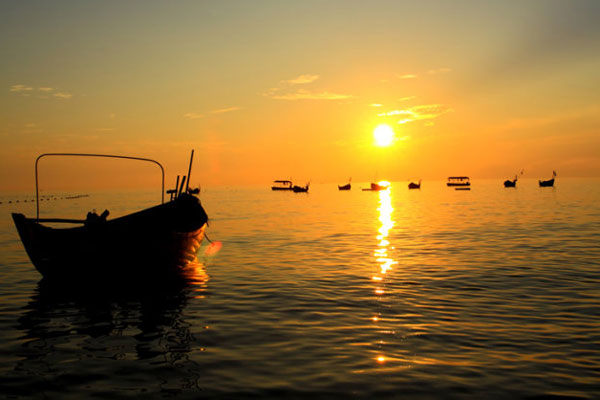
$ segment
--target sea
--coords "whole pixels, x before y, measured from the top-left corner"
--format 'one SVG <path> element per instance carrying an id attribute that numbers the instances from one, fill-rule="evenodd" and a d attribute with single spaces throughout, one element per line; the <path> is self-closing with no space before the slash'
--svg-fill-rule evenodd
<path id="1" fill-rule="evenodd" d="M 557 178 L 555 188 L 540 188 L 534 179 L 520 179 L 516 188 L 504 188 L 501 180 L 472 180 L 471 191 L 455 191 L 442 181 L 423 181 L 421 190 L 409 190 L 406 182 L 392 182 L 388 191 L 362 191 L 369 183 L 353 183 L 351 191 L 338 191 L 336 184 L 311 184 L 309 193 L 273 192 L 269 186 L 203 187 L 199 197 L 210 218 L 207 235 L 217 246 L 205 241 L 183 282 L 145 284 L 143 279 L 120 288 L 65 285 L 44 281 L 27 257 L 11 219 L 12 211 L 35 217 L 36 207 L 32 193 L 0 193 L 0 398 L 80 399 L 102 398 L 413 399 L 600 399 L 600 178 Z M 108 219 L 160 203 L 160 189 L 93 192 L 44 192 L 39 210 L 42 217 L 83 218 L 88 211 L 111 211 Z"/>

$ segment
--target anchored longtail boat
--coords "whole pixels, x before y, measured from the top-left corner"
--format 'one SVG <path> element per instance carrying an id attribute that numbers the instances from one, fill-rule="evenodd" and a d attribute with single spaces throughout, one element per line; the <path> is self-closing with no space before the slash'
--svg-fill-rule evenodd
<path id="1" fill-rule="evenodd" d="M 353 178 L 349 178 L 349 180 L 347 184 L 343 185 L 338 185 L 338 190 L 342 191 L 346 191 L 351 190 L 351 179 Z"/>
<path id="2" fill-rule="evenodd" d="M 517 177 L 516 175 L 514 179 L 515 180 L 505 180 L 504 183 L 503 182 L 505 188 L 514 187 L 512 188 L 516 187 Z"/>
<path id="3" fill-rule="evenodd" d="M 553 171 L 553 175 L 551 179 L 547 180 L 539 180 L 539 186 L 542 187 L 553 187 L 556 175 L 556 173 L 557 172 Z"/>
<path id="4" fill-rule="evenodd" d="M 421 185 L 421 181 L 420 179 L 418 183 L 410 182 L 408 186 L 408 189 L 420 189 Z"/>
<path id="5" fill-rule="evenodd" d="M 379 182 L 381 183 L 372 183 L 370 184 L 370 188 L 362 188 L 363 191 L 380 191 L 385 190 L 389 188 L 389 183 L 385 183 Z"/>
<path id="6" fill-rule="evenodd" d="M 179 188 L 170 192 L 172 199 L 168 202 L 111 220 L 107 220 L 108 210 L 99 215 L 90 212 L 85 220 L 80 220 L 57 218 L 39 218 L 39 202 L 36 218 L 27 218 L 24 214 L 13 213 L 12 217 L 29 258 L 39 272 L 46 278 L 101 280 L 107 278 L 114 279 L 149 276 L 177 270 L 193 259 L 201 244 L 208 219 L 207 215 L 198 198 L 190 193 L 189 186 L 184 186 L 185 176 Z M 154 162 L 159 165 L 163 174 L 163 194 L 164 192 L 164 171 L 161 165 L 153 160 L 132 157 L 90 154 L 51 153 L 40 155 L 36 161 L 36 195 L 38 191 L 37 164 L 40 158 L 51 155 L 105 157 L 122 158 Z M 46 225 L 50 224 L 74 224 L 74 227 L 58 228 Z"/>
<path id="7" fill-rule="evenodd" d="M 309 184 L 308 182 L 305 186 L 301 186 L 295 185 L 292 187 L 292 191 L 296 193 L 308 193 L 309 189 Z"/>

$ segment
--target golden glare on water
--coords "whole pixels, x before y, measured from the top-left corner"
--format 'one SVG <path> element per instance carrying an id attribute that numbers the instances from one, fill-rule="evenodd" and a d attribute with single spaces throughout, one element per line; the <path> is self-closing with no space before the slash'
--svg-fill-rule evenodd
<path id="1" fill-rule="evenodd" d="M 395 223 L 392 217 L 394 209 L 392 205 L 392 199 L 391 188 L 389 182 L 382 181 L 378 184 L 387 188 L 384 190 L 379 191 L 379 205 L 378 209 L 379 215 L 378 219 L 379 225 L 376 238 L 378 242 L 373 254 L 379 266 L 379 273 L 372 276 L 372 280 L 376 282 L 374 291 L 381 301 L 386 294 L 384 277 L 390 269 L 391 271 L 393 265 L 398 263 L 389 255 L 389 250 L 393 248 L 388 240 L 389 234 Z M 383 364 L 387 362 L 387 359 L 382 353 L 376 356 L 377 364 Z M 381 317 L 377 316 L 371 318 L 374 323 L 379 323 Z M 381 347 L 377 352 L 381 352 Z"/>
<path id="2" fill-rule="evenodd" d="M 386 147 L 392 144 L 394 140 L 395 134 L 393 130 L 389 125 L 385 124 L 380 124 L 375 128 L 373 133 L 376 145 L 380 147 Z"/>
<path id="3" fill-rule="evenodd" d="M 378 241 L 378 246 L 374 253 L 377 261 L 380 265 L 380 270 L 381 274 L 385 274 L 388 270 L 392 269 L 392 265 L 397 263 L 388 255 L 388 251 L 390 243 L 388 239 L 389 231 L 394 227 L 394 222 L 392 219 L 392 215 L 393 211 L 391 193 L 390 188 L 379 192 L 380 205 L 378 209 L 379 213 L 379 220 L 381 224 L 378 230 L 379 234 L 377 236 Z M 384 184 L 383 180 L 380 184 Z"/>

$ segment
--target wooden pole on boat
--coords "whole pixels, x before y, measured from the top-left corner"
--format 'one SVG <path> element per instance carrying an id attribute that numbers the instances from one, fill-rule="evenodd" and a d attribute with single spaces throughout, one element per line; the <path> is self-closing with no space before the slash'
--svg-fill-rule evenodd
<path id="1" fill-rule="evenodd" d="M 171 194 L 171 200 L 173 200 L 173 194 L 177 195 L 179 188 L 179 181 L 180 177 L 181 176 L 177 175 L 175 188 Z"/>
<path id="2" fill-rule="evenodd" d="M 194 154 L 194 150 L 192 148 L 188 172 L 187 179 L 186 189 L 186 193 L 188 192 L 190 179 L 192 166 L 193 158 Z"/>
<path id="3" fill-rule="evenodd" d="M 186 176 L 183 176 L 182 179 L 180 187 L 177 194 L 177 198 L 182 192 L 186 181 Z"/>

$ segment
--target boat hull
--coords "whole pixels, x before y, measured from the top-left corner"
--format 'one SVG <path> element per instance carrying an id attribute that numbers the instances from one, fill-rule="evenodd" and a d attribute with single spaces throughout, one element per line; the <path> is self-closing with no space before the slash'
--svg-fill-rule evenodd
<path id="1" fill-rule="evenodd" d="M 292 189 L 294 193 L 307 193 L 309 189 L 309 187 L 307 186 L 303 187 L 299 186 L 294 186 Z"/>
<path id="2" fill-rule="evenodd" d="M 512 180 L 508 180 L 504 181 L 504 187 L 507 188 L 512 187 L 512 188 L 516 187 L 516 180 L 510 181 Z"/>
<path id="3" fill-rule="evenodd" d="M 542 187 L 553 187 L 554 183 L 554 179 L 550 179 L 552 180 L 540 181 L 539 182 L 539 186 Z"/>
<path id="4" fill-rule="evenodd" d="M 46 278 L 85 278 L 92 279 L 141 277 L 171 272 L 179 269 L 194 258 L 201 244 L 208 219 L 204 210 L 197 199 L 192 196 L 184 195 L 177 200 L 108 221 L 90 221 L 81 226 L 69 228 L 56 228 L 44 225 L 33 219 L 28 219 L 22 214 L 13 214 L 13 219 L 26 251 L 37 270 Z"/>

